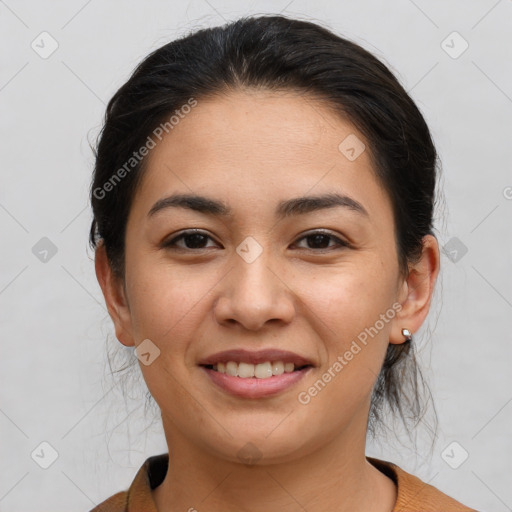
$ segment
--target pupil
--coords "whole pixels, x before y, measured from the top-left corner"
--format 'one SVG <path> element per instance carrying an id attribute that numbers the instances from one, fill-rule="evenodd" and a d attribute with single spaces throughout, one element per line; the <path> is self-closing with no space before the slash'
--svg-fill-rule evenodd
<path id="1" fill-rule="evenodd" d="M 312 245 L 318 248 L 318 245 L 322 246 L 319 248 L 324 248 L 328 247 L 329 242 L 329 238 L 327 235 L 319 234 L 314 234 L 316 235 L 312 235 L 308 236 L 308 239 L 313 241 Z M 321 244 L 322 238 L 324 242 L 327 241 L 327 244 Z"/>
<path id="2" fill-rule="evenodd" d="M 204 244 L 205 235 L 199 234 L 195 233 L 197 234 L 189 234 L 185 236 L 186 245 L 190 248 L 202 248 L 202 241 Z M 189 241 L 192 240 L 192 242 Z"/>

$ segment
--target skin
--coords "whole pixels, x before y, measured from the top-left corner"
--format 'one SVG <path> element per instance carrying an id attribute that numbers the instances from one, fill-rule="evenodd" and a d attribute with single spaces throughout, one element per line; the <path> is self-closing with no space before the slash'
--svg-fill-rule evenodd
<path id="1" fill-rule="evenodd" d="M 152 492 L 159 511 L 197 510 L 294 511 L 322 512 L 326 510 L 391 512 L 397 497 L 395 483 L 365 460 L 365 440 L 371 393 L 389 344 L 403 343 L 402 327 L 416 333 L 426 318 L 439 268 L 439 249 L 435 237 L 425 236 L 421 260 L 411 267 L 406 279 L 399 274 L 391 201 L 373 172 L 368 144 L 357 130 L 318 101 L 295 93 L 240 90 L 202 101 L 149 153 L 146 174 L 134 198 L 127 224 L 124 281 L 113 276 L 102 245 L 96 251 L 96 272 L 119 342 L 132 347 L 149 338 L 161 352 L 150 365 L 139 364 L 148 388 L 161 409 L 163 425 L 171 458 L 165 481 Z M 295 386 L 277 395 L 261 399 L 236 398 L 217 388 L 197 364 L 202 357 L 233 348 L 261 349 L 274 347 L 295 352 L 312 360 L 316 366 Z M 296 396 L 317 381 L 365 328 L 370 327 L 397 302 L 402 308 L 306 406 Z M 350 196 L 365 207 L 368 217 L 342 206 L 279 219 L 274 214 L 277 202 L 299 196 L 335 192 Z M 168 208 L 149 218 L 147 214 L 156 201 L 175 192 L 201 194 L 224 202 L 234 210 L 231 218 L 221 218 L 182 208 Z M 352 162 L 337 147 L 348 134 L 355 134 L 368 148 Z M 176 249 L 161 246 L 191 227 L 207 232 L 200 249 L 181 238 Z M 254 238 L 264 250 L 256 260 L 248 264 L 235 250 L 248 235 Z M 304 235 L 319 229 L 350 243 L 349 247 L 338 246 L 335 238 L 322 239 L 320 248 Z M 254 445 L 260 458 L 252 464 L 244 464 L 237 454 L 248 442 Z"/>

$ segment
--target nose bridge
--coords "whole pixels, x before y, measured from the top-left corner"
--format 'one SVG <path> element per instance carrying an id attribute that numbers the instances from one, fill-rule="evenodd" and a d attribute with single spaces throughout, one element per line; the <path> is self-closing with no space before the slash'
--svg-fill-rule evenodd
<path id="1" fill-rule="evenodd" d="M 259 255 L 253 259 L 248 260 L 238 254 L 234 258 L 236 280 L 234 284 L 236 293 L 242 297 L 246 294 L 251 297 L 253 301 L 268 302 L 270 298 L 274 296 L 276 291 L 274 282 L 275 276 L 270 270 L 271 262 L 270 252 L 267 248 Z"/>
<path id="2" fill-rule="evenodd" d="M 247 237 L 236 249 L 236 253 L 233 254 L 233 267 L 216 305 L 216 315 L 219 322 L 235 321 L 250 329 L 258 329 L 269 320 L 281 320 L 288 323 L 293 316 L 294 311 L 293 302 L 286 285 L 278 276 L 275 269 L 279 266 L 268 247 L 264 247 L 251 237 Z"/>

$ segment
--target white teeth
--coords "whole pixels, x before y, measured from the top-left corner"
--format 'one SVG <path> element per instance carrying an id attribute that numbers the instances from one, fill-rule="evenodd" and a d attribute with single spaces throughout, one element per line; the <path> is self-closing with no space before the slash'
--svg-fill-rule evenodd
<path id="1" fill-rule="evenodd" d="M 238 368 L 237 374 L 239 377 L 246 378 L 254 377 L 255 373 L 255 366 L 252 364 L 243 363 L 239 363 Z"/>
<path id="2" fill-rule="evenodd" d="M 264 362 L 266 363 L 261 363 L 256 365 L 252 365 L 254 368 L 254 374 L 256 378 L 262 379 L 270 377 L 273 375 L 272 370 L 272 366 L 270 362 Z"/>
<path id="3" fill-rule="evenodd" d="M 284 373 L 284 365 L 281 361 L 277 361 L 272 363 L 272 374 L 275 375 L 280 375 Z"/>
<path id="4" fill-rule="evenodd" d="M 293 372 L 294 368 L 294 364 L 292 363 L 285 363 L 284 366 L 284 371 L 287 373 Z"/>
<path id="5" fill-rule="evenodd" d="M 264 379 L 283 374 L 284 373 L 290 373 L 294 371 L 295 367 L 294 363 L 289 362 L 285 363 L 281 361 L 266 362 L 257 364 L 252 364 L 243 362 L 237 363 L 233 361 L 230 361 L 226 363 L 220 362 L 212 367 L 212 368 L 220 373 L 224 373 L 231 376 L 237 376 L 241 378 L 253 378 Z"/>
<path id="6" fill-rule="evenodd" d="M 236 362 L 231 361 L 227 363 L 226 364 L 226 374 L 230 375 L 231 376 L 237 376 L 237 374 L 238 366 Z"/>

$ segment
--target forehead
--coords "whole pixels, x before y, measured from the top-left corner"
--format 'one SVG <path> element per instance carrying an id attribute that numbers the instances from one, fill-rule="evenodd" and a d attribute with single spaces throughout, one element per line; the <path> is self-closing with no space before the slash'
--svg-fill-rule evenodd
<path id="1" fill-rule="evenodd" d="M 146 158 L 144 177 L 136 196 L 138 206 L 142 202 L 147 212 L 156 200 L 175 191 L 208 195 L 215 195 L 230 203 L 242 202 L 258 207 L 264 206 L 274 197 L 287 198 L 313 192 L 317 193 L 336 192 L 359 197 L 367 209 L 390 208 L 389 200 L 373 171 L 368 145 L 361 133 L 349 122 L 344 120 L 324 103 L 312 97 L 293 92 L 274 92 L 250 90 L 233 92 L 197 101 L 197 105 L 179 119 Z M 345 152 L 354 147 L 358 154 Z"/>
<path id="2" fill-rule="evenodd" d="M 175 125 L 156 150 L 149 155 L 151 161 L 156 159 L 161 152 L 178 152 L 184 156 L 191 154 L 196 158 L 206 158 L 206 153 L 219 159 L 228 159 L 247 155 L 270 166 L 274 160 L 281 165 L 284 159 L 288 160 L 292 163 L 301 163 L 316 160 L 321 167 L 327 163 L 334 164 L 341 156 L 338 147 L 339 143 L 348 135 L 357 132 L 352 125 L 328 109 L 325 103 L 313 97 L 291 91 L 266 91 L 249 89 L 232 91 L 204 99 L 197 100 L 197 105 Z M 253 164 L 252 171 L 258 170 Z M 363 139 L 362 135 L 358 134 L 359 139 Z"/>

